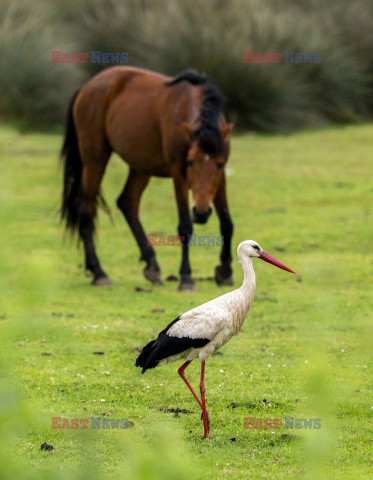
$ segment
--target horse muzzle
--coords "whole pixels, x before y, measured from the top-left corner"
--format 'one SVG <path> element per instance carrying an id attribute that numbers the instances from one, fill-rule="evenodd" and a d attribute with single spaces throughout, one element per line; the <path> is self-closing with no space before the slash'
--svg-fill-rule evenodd
<path id="1" fill-rule="evenodd" d="M 210 207 L 204 212 L 199 212 L 196 207 L 193 207 L 193 222 L 199 224 L 203 224 L 207 223 L 207 221 L 212 212 L 212 208 Z"/>

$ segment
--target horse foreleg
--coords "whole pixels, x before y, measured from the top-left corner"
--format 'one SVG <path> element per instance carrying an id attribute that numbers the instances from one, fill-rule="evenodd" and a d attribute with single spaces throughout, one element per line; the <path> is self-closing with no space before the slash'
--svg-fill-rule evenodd
<path id="1" fill-rule="evenodd" d="M 124 188 L 121 194 L 117 200 L 117 205 L 123 213 L 129 225 L 139 247 L 141 252 L 140 260 L 145 260 L 146 265 L 143 272 L 146 279 L 153 283 L 162 284 L 160 269 L 156 260 L 155 250 L 151 246 L 139 220 L 139 207 L 141 196 L 149 182 L 150 176 L 130 170 L 128 178 Z"/>
<path id="2" fill-rule="evenodd" d="M 233 233 L 233 224 L 229 212 L 226 193 L 226 189 L 225 174 L 224 174 L 215 197 L 214 203 L 220 222 L 220 230 L 224 240 L 222 247 L 220 256 L 221 264 L 215 268 L 215 280 L 218 285 L 233 285 L 233 280 L 231 264 L 232 260 L 231 253 L 231 241 Z"/>
<path id="3" fill-rule="evenodd" d="M 191 275 L 191 269 L 189 261 L 189 237 L 192 233 L 193 229 L 189 211 L 188 200 L 188 188 L 185 180 L 177 176 L 174 180 L 175 192 L 177 201 L 179 218 L 178 233 L 181 238 L 182 236 L 182 259 L 179 271 L 180 277 L 180 283 L 178 289 L 180 291 L 195 291 L 195 285 Z"/>

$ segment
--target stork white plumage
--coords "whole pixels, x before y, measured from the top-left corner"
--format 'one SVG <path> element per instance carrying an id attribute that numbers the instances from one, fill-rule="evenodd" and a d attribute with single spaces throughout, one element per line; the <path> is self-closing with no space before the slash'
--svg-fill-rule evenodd
<path id="1" fill-rule="evenodd" d="M 182 358 L 186 362 L 178 369 L 178 373 L 191 391 L 201 408 L 204 427 L 204 438 L 209 438 L 209 417 L 206 409 L 204 377 L 206 359 L 229 341 L 231 337 L 238 334 L 254 299 L 256 284 L 252 258 L 256 257 L 292 273 L 297 273 L 277 260 L 264 251 L 256 241 L 248 240 L 239 244 L 237 251 L 244 273 L 244 280 L 242 286 L 238 289 L 221 296 L 184 313 L 175 319 L 163 330 L 159 334 L 157 338 L 146 345 L 136 360 L 136 366 L 142 367 L 142 374 L 148 369 L 156 367 L 161 361 L 175 361 Z M 187 366 L 197 357 L 201 360 L 201 377 L 200 384 L 201 400 L 197 395 L 186 378 L 184 372 Z"/>

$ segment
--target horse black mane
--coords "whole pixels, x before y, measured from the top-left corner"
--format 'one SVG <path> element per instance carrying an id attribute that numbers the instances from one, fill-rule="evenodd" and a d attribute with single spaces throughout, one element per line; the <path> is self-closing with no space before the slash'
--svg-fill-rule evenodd
<path id="1" fill-rule="evenodd" d="M 186 81 L 194 85 L 202 85 L 203 96 L 203 100 L 200 113 L 201 126 L 193 132 L 198 139 L 198 146 L 206 153 L 214 157 L 221 155 L 224 150 L 224 142 L 219 127 L 218 122 L 219 116 L 223 109 L 225 100 L 219 89 L 206 75 L 193 70 L 185 70 L 178 75 L 172 80 L 165 83 L 168 87 L 174 85 L 182 81 Z"/>

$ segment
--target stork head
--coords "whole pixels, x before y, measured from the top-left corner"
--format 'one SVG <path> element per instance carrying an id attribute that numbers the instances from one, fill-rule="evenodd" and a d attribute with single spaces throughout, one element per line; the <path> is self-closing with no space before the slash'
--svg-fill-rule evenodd
<path id="1" fill-rule="evenodd" d="M 248 241 L 241 242 L 238 247 L 237 251 L 239 258 L 246 257 L 257 257 L 280 268 L 295 274 L 297 273 L 291 269 L 277 260 L 273 257 L 264 251 L 256 241 L 250 240 L 246 240 Z"/>

